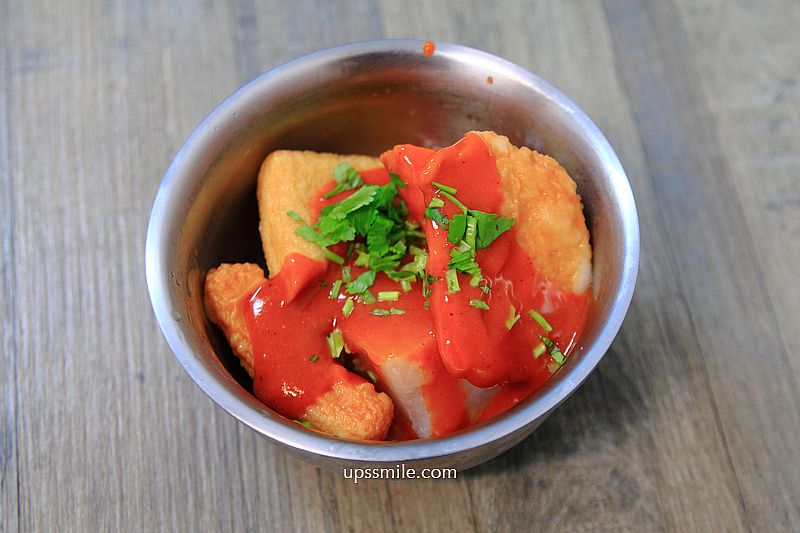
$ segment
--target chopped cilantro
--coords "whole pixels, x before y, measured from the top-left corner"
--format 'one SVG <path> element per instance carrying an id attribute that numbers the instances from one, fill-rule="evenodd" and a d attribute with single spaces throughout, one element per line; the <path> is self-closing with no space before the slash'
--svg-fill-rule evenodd
<path id="1" fill-rule="evenodd" d="M 376 299 L 374 295 L 369 290 L 365 290 L 364 292 L 360 294 L 360 297 L 362 301 L 366 304 L 372 304 L 376 302 Z"/>
<path id="2" fill-rule="evenodd" d="M 292 210 L 291 210 L 287 212 L 287 215 L 294 220 L 301 223 L 305 223 L 303 219 L 299 214 Z"/>
<path id="3" fill-rule="evenodd" d="M 338 298 L 339 294 L 342 284 L 342 280 L 338 279 L 337 280 L 333 282 L 332 288 L 329 294 L 329 298 L 334 300 Z"/>
<path id="4" fill-rule="evenodd" d="M 479 250 L 487 247 L 503 233 L 509 230 L 514 224 L 514 219 L 503 217 L 493 213 L 487 213 L 475 210 L 470 210 L 470 214 L 477 219 L 477 238 L 476 245 Z"/>
<path id="5" fill-rule="evenodd" d="M 551 332 L 553 328 L 545 318 L 539 313 L 535 310 L 529 310 L 529 315 L 540 325 L 545 332 Z"/>
<path id="6" fill-rule="evenodd" d="M 460 288 L 456 271 L 452 269 L 447 270 L 445 276 L 447 284 L 449 295 L 460 291 Z"/>
<path id="7" fill-rule="evenodd" d="M 425 216 L 433 221 L 439 227 L 443 227 L 448 226 L 449 222 L 447 218 L 439 209 L 435 208 L 427 208 L 425 211 Z"/>
<path id="8" fill-rule="evenodd" d="M 349 317 L 351 314 L 354 308 L 354 303 L 352 299 L 347 299 L 344 304 L 342 310 L 342 312 L 345 317 Z"/>
<path id="9" fill-rule="evenodd" d="M 534 358 L 538 359 L 546 350 L 545 344 L 541 343 L 540 342 L 533 350 L 533 354 Z"/>
<path id="10" fill-rule="evenodd" d="M 440 208 L 444 207 L 444 202 L 441 198 L 437 197 L 433 197 L 430 202 L 428 206 L 428 207 L 433 208 Z"/>
<path id="11" fill-rule="evenodd" d="M 339 358 L 344 348 L 344 342 L 340 329 L 334 329 L 327 338 L 327 342 L 331 355 L 333 359 Z"/>
<path id="12" fill-rule="evenodd" d="M 399 175 L 395 173 L 389 172 L 388 175 L 389 173 L 390 182 L 400 188 L 406 188 L 407 184 L 403 181 L 402 180 Z"/>
<path id="13" fill-rule="evenodd" d="M 362 178 L 355 168 L 346 161 L 342 161 L 334 167 L 333 172 L 337 185 L 329 192 L 323 198 L 330 198 L 344 191 L 354 189 L 360 186 L 363 182 Z"/>
<path id="14" fill-rule="evenodd" d="M 470 305 L 478 309 L 485 310 L 489 310 L 489 307 L 487 303 L 481 300 L 475 299 L 471 299 L 469 303 L 470 303 Z"/>
<path id="15" fill-rule="evenodd" d="M 374 271 L 368 270 L 359 275 L 357 278 L 348 283 L 346 289 L 348 293 L 354 295 L 363 293 L 374 283 L 377 273 Z"/>
<path id="16" fill-rule="evenodd" d="M 461 202 L 452 194 L 443 190 L 440 190 L 439 193 L 444 197 L 448 199 L 458 207 L 465 215 L 469 211 L 467 207 Z"/>
<path id="17" fill-rule="evenodd" d="M 444 191 L 445 192 L 453 195 L 457 193 L 457 189 L 437 182 L 431 182 L 432 185 L 440 191 Z"/>
<path id="18" fill-rule="evenodd" d="M 338 264 L 343 265 L 345 261 L 345 259 L 341 256 L 330 250 L 326 248 L 324 250 L 324 255 L 330 260 Z"/>
<path id="19" fill-rule="evenodd" d="M 397 301 L 399 298 L 399 291 L 379 291 L 377 297 L 378 301 L 384 302 L 391 301 Z"/>
<path id="20" fill-rule="evenodd" d="M 463 214 L 455 214 L 453 217 L 448 230 L 448 241 L 453 244 L 457 244 L 463 240 L 467 225 L 467 215 Z"/>
<path id="21" fill-rule="evenodd" d="M 555 342 L 548 338 L 543 336 L 539 336 L 542 342 L 547 348 L 553 361 L 560 366 L 564 365 L 565 359 L 563 354 L 560 350 L 556 345 Z"/>

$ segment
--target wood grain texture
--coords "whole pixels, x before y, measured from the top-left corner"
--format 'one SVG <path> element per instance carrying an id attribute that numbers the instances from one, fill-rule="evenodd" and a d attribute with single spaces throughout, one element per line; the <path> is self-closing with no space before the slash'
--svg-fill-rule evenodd
<path id="1" fill-rule="evenodd" d="M 0 0 L 0 210 L 2 255 L 0 421 L 0 531 L 107 530 L 493 531 L 498 530 L 791 531 L 800 525 L 800 291 L 796 266 L 800 258 L 800 41 L 796 38 L 800 4 L 787 0 L 772 3 L 672 0 L 661 2 L 603 0 L 484 3 L 455 1 L 258 2 L 251 0 L 170 3 L 79 0 L 70 3 Z M 150 207 L 162 175 L 184 137 L 218 101 L 258 73 L 305 52 L 345 42 L 385 37 L 430 38 L 478 47 L 508 58 L 553 82 L 592 116 L 617 150 L 630 177 L 639 208 L 643 245 L 639 284 L 622 332 L 595 373 L 533 436 L 500 457 L 447 481 L 371 481 L 358 484 L 295 460 L 239 424 L 205 397 L 175 363 L 151 315 L 143 271 L 144 236 Z"/>

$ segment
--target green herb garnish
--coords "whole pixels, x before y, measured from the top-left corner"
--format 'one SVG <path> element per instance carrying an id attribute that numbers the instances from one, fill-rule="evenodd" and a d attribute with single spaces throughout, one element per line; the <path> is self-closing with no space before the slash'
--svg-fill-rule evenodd
<path id="1" fill-rule="evenodd" d="M 348 259 L 357 253 L 354 264 L 368 269 L 368 273 L 363 273 L 355 280 L 349 279 L 349 275 L 343 268 L 342 277 L 349 294 L 361 294 L 372 285 L 378 272 L 393 272 L 397 271 L 411 244 L 419 239 L 424 239 L 424 234 L 418 230 L 418 226 L 407 222 L 408 211 L 404 202 L 398 198 L 398 190 L 407 186 L 396 174 L 390 174 L 390 182 L 383 186 L 365 184 L 356 170 L 346 161 L 333 168 L 337 186 L 324 197 L 329 198 L 339 193 L 353 190 L 351 195 L 321 209 L 317 224 L 299 226 L 294 233 L 325 249 L 325 257 L 339 264 L 344 264 L 346 259 L 326 248 L 342 242 L 349 242 Z"/>
<path id="2" fill-rule="evenodd" d="M 317 362 L 319 358 L 320 357 L 316 354 L 313 354 L 309 359 L 310 362 L 313 363 Z"/>
<path id="3" fill-rule="evenodd" d="M 294 419 L 292 421 L 298 424 L 310 429 L 313 428 L 312 423 L 308 421 L 302 421 Z"/>
<path id="4" fill-rule="evenodd" d="M 457 189 L 437 182 L 431 182 L 432 185 L 440 191 L 444 191 L 445 192 L 453 195 L 457 193 Z"/>
<path id="5" fill-rule="evenodd" d="M 354 303 L 352 299 L 347 299 L 344 304 L 342 310 L 342 312 L 345 317 L 349 317 L 351 314 L 354 308 Z"/>
<path id="6" fill-rule="evenodd" d="M 287 215 L 294 220 L 301 223 L 305 223 L 303 219 L 299 214 L 292 210 L 291 210 L 287 212 Z"/>
<path id="7" fill-rule="evenodd" d="M 367 375 L 369 378 L 373 383 L 377 383 L 378 379 L 378 378 L 374 371 L 370 370 L 367 370 Z"/>
<path id="8" fill-rule="evenodd" d="M 335 282 L 334 280 L 331 290 L 329 294 L 329 298 L 334 300 L 338 298 L 339 294 L 342 284 L 342 280 L 338 279 Z"/>
<path id="9" fill-rule="evenodd" d="M 458 281 L 457 272 L 451 269 L 446 271 L 445 276 L 446 281 L 448 289 L 448 294 L 452 294 L 460 291 L 460 286 Z"/>
<path id="10" fill-rule="evenodd" d="M 506 326 L 508 330 L 511 330 L 513 327 L 521 317 L 517 312 L 516 308 L 513 306 L 509 306 L 509 316 L 506 321 Z"/>
<path id="11" fill-rule="evenodd" d="M 489 310 L 489 305 L 485 302 L 481 300 L 475 299 L 471 299 L 469 303 L 470 303 L 470 305 L 478 309 L 485 310 Z"/>
<path id="12" fill-rule="evenodd" d="M 540 325 L 545 332 L 551 332 L 553 328 L 545 318 L 537 311 L 533 309 L 529 311 L 529 315 Z"/>
<path id="13" fill-rule="evenodd" d="M 545 344 L 541 343 L 540 342 L 533 350 L 533 354 L 534 358 L 538 359 L 546 350 Z"/>
<path id="14" fill-rule="evenodd" d="M 340 329 L 334 329 L 327 338 L 327 342 L 331 355 L 333 359 L 339 358 L 344 348 L 344 342 Z"/>
<path id="15" fill-rule="evenodd" d="M 344 191 L 354 189 L 360 186 L 364 182 L 356 169 L 346 161 L 342 161 L 334 167 L 333 172 L 337 185 L 331 191 L 324 195 L 324 198 L 330 198 Z"/>
<path id="16" fill-rule="evenodd" d="M 540 336 L 542 343 L 546 346 L 550 353 L 551 358 L 559 365 L 557 366 L 562 366 L 565 361 L 564 355 L 552 340 L 544 336 Z"/>
<path id="17" fill-rule="evenodd" d="M 384 302 L 391 301 L 397 301 L 399 298 L 399 291 L 379 291 L 377 297 L 378 301 Z"/>

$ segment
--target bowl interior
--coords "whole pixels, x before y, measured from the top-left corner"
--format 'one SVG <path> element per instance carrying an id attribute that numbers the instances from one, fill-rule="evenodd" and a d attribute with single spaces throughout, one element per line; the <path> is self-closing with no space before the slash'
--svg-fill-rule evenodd
<path id="1" fill-rule="evenodd" d="M 626 231 L 634 208 L 627 181 L 611 148 L 587 117 L 557 91 L 528 72 L 493 56 L 461 47 L 440 45 L 432 58 L 421 54 L 421 43 L 397 43 L 390 46 L 351 46 L 311 55 L 264 74 L 226 100 L 192 134 L 171 166 L 155 204 L 148 240 L 148 279 L 153 293 L 154 276 L 170 277 L 152 298 L 167 339 L 192 376 L 215 400 L 242 420 L 266 434 L 265 428 L 249 418 L 251 414 L 283 422 L 248 394 L 252 386 L 221 333 L 204 318 L 202 298 L 205 272 L 222 262 L 250 261 L 265 266 L 259 238 L 255 186 L 259 165 L 269 152 L 278 149 L 299 149 L 376 155 L 400 142 L 446 147 L 470 130 L 492 130 L 508 136 L 514 144 L 529 146 L 558 159 L 578 184 L 593 244 L 594 296 L 587 327 L 573 355 L 558 374 L 514 411 L 523 410 L 548 396 L 548 401 L 518 417 L 506 429 L 532 428 L 576 387 L 600 359 L 618 328 L 630 298 L 635 270 L 631 255 L 638 255 L 638 236 Z M 324 438 L 299 446 L 315 454 Z M 227 394 L 215 396 L 207 381 L 217 381 Z M 425 458 L 426 453 L 415 448 L 407 459 Z M 506 436 L 506 448 L 526 435 Z M 365 460 L 375 460 L 368 451 L 351 452 Z M 168 312 L 173 322 L 165 329 L 162 317 Z M 431 452 L 446 456 L 449 448 Z"/>

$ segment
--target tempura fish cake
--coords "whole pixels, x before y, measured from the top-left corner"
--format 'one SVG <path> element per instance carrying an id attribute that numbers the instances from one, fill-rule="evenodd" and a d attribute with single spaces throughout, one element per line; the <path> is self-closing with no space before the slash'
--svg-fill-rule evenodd
<path id="1" fill-rule="evenodd" d="M 310 422 L 313 428 L 344 438 L 360 440 L 381 440 L 385 438 L 393 417 L 393 403 L 386 394 L 376 392 L 372 384 L 362 380 L 356 384 L 346 381 L 337 381 L 330 390 L 318 397 L 299 419 L 303 422 Z M 252 344 L 239 303 L 265 281 L 263 271 L 255 264 L 223 264 L 207 273 L 205 288 L 205 306 L 210 320 L 221 328 L 236 355 L 250 375 L 254 376 L 254 357 Z M 346 372 L 344 368 L 336 365 L 335 371 Z"/>
<path id="2" fill-rule="evenodd" d="M 507 137 L 491 132 L 475 132 L 482 137 L 495 159 L 500 178 L 500 183 L 504 198 L 502 214 L 515 220 L 518 229 L 517 238 L 520 245 L 531 257 L 539 270 L 548 280 L 556 284 L 560 289 L 580 294 L 589 288 L 591 281 L 591 260 L 592 254 L 589 237 L 576 184 L 564 169 L 555 159 L 524 147 L 514 147 Z"/>
<path id="3" fill-rule="evenodd" d="M 381 167 L 380 161 L 376 158 L 360 155 L 343 155 L 305 151 L 280 150 L 272 153 L 266 158 L 259 172 L 257 191 L 260 221 L 259 227 L 265 256 L 270 277 L 277 276 L 289 254 L 297 253 L 316 260 L 324 261 L 325 257 L 321 248 L 294 233 L 295 226 L 288 217 L 287 212 L 294 211 L 309 223 L 313 223 L 315 217 L 311 207 L 312 203 L 319 200 L 319 192 L 327 184 L 333 181 L 333 168 L 342 161 L 348 161 L 358 172 Z"/>

